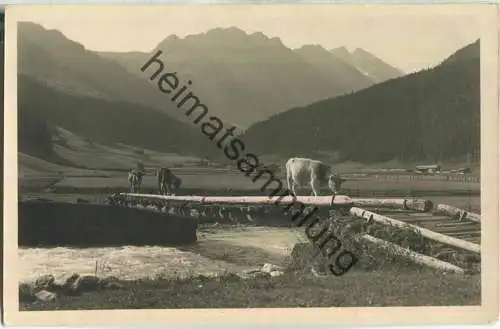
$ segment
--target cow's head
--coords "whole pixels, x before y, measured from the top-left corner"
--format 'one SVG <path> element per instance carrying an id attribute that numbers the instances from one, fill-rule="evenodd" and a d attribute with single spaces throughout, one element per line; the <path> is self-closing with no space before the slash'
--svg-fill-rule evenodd
<path id="1" fill-rule="evenodd" d="M 341 185 L 347 180 L 342 178 L 341 178 L 339 174 L 337 173 L 332 173 L 334 174 L 330 174 L 328 181 L 328 185 L 332 192 L 336 193 L 340 191 L 341 189 Z"/>

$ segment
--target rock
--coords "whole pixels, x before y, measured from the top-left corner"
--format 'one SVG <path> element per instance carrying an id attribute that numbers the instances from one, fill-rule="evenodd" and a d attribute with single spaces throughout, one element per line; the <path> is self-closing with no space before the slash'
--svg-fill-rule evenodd
<path id="1" fill-rule="evenodd" d="M 82 275 L 81 277 L 80 275 L 72 285 L 72 289 L 76 292 L 83 292 L 92 291 L 96 290 L 100 288 L 100 284 L 99 283 L 100 281 L 98 277 L 94 275 Z"/>
<path id="2" fill-rule="evenodd" d="M 266 273 L 270 273 L 274 271 L 278 271 L 282 269 L 281 268 L 277 266 L 272 264 L 267 263 L 265 264 L 264 264 L 261 270 L 262 272 Z"/>
<path id="3" fill-rule="evenodd" d="M 299 243 L 295 244 L 291 252 L 291 260 L 289 266 L 290 268 L 295 270 L 308 269 L 312 266 L 325 261 L 325 260 L 318 247 L 309 241 L 308 243 Z"/>
<path id="4" fill-rule="evenodd" d="M 40 276 L 38 279 L 37 278 L 34 284 L 34 288 L 37 290 L 49 290 L 53 289 L 55 278 L 54 276 L 50 274 Z"/>
<path id="5" fill-rule="evenodd" d="M 19 283 L 19 302 L 31 302 L 36 300 L 36 298 L 34 294 L 33 287 L 30 285 L 25 283 L 21 283 L 20 285 Z"/>
<path id="6" fill-rule="evenodd" d="M 270 274 L 269 273 L 258 271 L 260 272 L 244 273 L 239 274 L 239 278 L 240 277 L 244 279 L 262 278 L 269 278 L 270 276 Z"/>
<path id="7" fill-rule="evenodd" d="M 60 275 L 55 279 L 54 284 L 55 285 L 59 287 L 66 287 L 72 284 L 79 278 L 79 274 L 77 273 L 65 273 L 61 275 Z"/>
<path id="8" fill-rule="evenodd" d="M 283 275 L 285 273 L 282 271 L 277 270 L 270 272 L 270 276 L 272 277 L 275 277 Z"/>
<path id="9" fill-rule="evenodd" d="M 99 282 L 100 287 L 103 289 L 111 290 L 115 290 L 124 289 L 124 288 L 123 284 L 120 283 L 118 278 L 117 278 L 113 276 L 109 276 L 111 277 L 102 278 Z"/>
<path id="10" fill-rule="evenodd" d="M 261 268 L 260 267 L 258 268 L 251 268 L 243 271 L 242 274 L 252 274 L 257 272 L 261 272 Z"/>
<path id="11" fill-rule="evenodd" d="M 315 267 L 313 267 L 315 266 L 311 267 L 311 272 L 314 276 L 318 278 L 320 277 L 325 278 L 323 277 L 327 277 L 329 276 L 328 273 L 320 271 Z"/>
<path id="12" fill-rule="evenodd" d="M 77 273 L 73 273 L 71 274 L 67 273 L 59 276 L 54 282 L 55 289 L 59 290 L 68 295 L 73 295 L 78 293 L 78 289 L 77 291 L 74 286 L 75 282 L 79 279 L 79 274 Z"/>
<path id="13" fill-rule="evenodd" d="M 104 287 L 104 289 L 113 290 L 120 290 L 124 289 L 124 285 L 118 282 L 108 282 Z"/>
<path id="14" fill-rule="evenodd" d="M 43 302 L 49 302 L 54 301 L 57 297 L 58 296 L 54 293 L 50 292 L 46 290 L 42 290 L 34 294 L 35 298 Z"/>

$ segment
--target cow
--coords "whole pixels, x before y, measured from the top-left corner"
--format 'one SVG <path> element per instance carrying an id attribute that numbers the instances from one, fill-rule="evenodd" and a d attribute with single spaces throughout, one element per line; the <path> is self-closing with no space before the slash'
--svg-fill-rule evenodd
<path id="1" fill-rule="evenodd" d="M 173 174 L 171 170 L 167 168 L 163 167 L 158 169 L 157 169 L 156 173 L 159 192 L 160 195 L 167 195 L 172 194 L 172 185 L 176 190 L 180 188 L 182 181 L 180 178 Z"/>
<path id="2" fill-rule="evenodd" d="M 128 180 L 130 188 L 130 193 L 135 193 L 139 192 L 142 183 L 142 179 L 144 175 L 144 172 L 136 169 L 133 169 L 129 171 L 128 176 Z"/>
<path id="3" fill-rule="evenodd" d="M 319 195 L 319 189 L 321 185 L 327 184 L 335 195 L 340 189 L 342 183 L 347 180 L 341 178 L 339 174 L 330 166 L 318 160 L 297 157 L 293 157 L 286 161 L 285 167 L 287 179 L 288 189 L 296 197 L 295 185 L 302 186 L 309 184 L 312 189 L 312 193 L 315 197 Z"/>

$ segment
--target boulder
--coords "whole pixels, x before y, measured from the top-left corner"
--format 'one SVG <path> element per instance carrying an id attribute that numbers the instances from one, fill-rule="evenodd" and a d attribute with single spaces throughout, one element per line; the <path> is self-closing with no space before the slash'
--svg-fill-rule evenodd
<path id="1" fill-rule="evenodd" d="M 252 274 L 257 272 L 261 272 L 262 268 L 258 267 L 259 268 L 255 267 L 257 268 L 251 268 L 243 271 L 242 274 Z"/>
<path id="2" fill-rule="evenodd" d="M 37 300 L 44 302 L 49 302 L 54 301 L 57 297 L 57 295 L 55 293 L 47 291 L 48 290 L 42 290 L 34 294 Z"/>
<path id="3" fill-rule="evenodd" d="M 247 273 L 243 272 L 238 276 L 242 278 L 242 279 L 246 279 L 261 278 L 269 278 L 270 276 L 270 274 L 265 272 L 257 271 L 255 272 Z"/>
<path id="4" fill-rule="evenodd" d="M 316 266 L 321 265 L 327 260 L 322 254 L 319 248 L 309 241 L 308 243 L 299 243 L 295 244 L 291 253 L 291 261 L 289 265 L 291 269 L 298 270 L 304 269 L 308 269 L 312 266 Z"/>
<path id="5" fill-rule="evenodd" d="M 97 290 L 100 288 L 100 281 L 98 277 L 94 275 L 80 275 L 75 281 L 72 285 L 72 289 L 76 292 L 85 292 Z"/>
<path id="6" fill-rule="evenodd" d="M 37 290 L 49 290 L 53 289 L 55 278 L 54 276 L 50 274 L 45 274 L 47 275 L 43 275 L 36 279 L 34 283 L 34 289 Z"/>
<path id="7" fill-rule="evenodd" d="M 324 278 L 329 276 L 329 273 L 321 270 L 317 267 L 313 266 L 312 268 L 311 266 L 311 272 L 314 276 L 318 278 L 320 277 Z"/>
<path id="8" fill-rule="evenodd" d="M 112 290 L 120 290 L 124 289 L 124 285 L 118 282 L 108 282 L 107 284 L 103 286 L 103 289 Z"/>
<path id="9" fill-rule="evenodd" d="M 267 263 L 265 264 L 264 264 L 261 270 L 262 272 L 266 273 L 270 273 L 274 271 L 278 271 L 282 269 L 281 268 L 277 266 L 272 264 Z"/>
<path id="10" fill-rule="evenodd" d="M 77 273 L 66 273 L 57 277 L 55 281 L 54 282 L 55 290 L 58 290 L 65 294 L 70 295 L 74 295 L 79 293 L 79 291 L 75 289 L 75 283 L 79 278 L 79 274 Z"/>
<path id="11" fill-rule="evenodd" d="M 270 276 L 272 277 L 275 277 L 283 275 L 285 273 L 282 271 L 277 270 L 270 272 Z"/>
<path id="12" fill-rule="evenodd" d="M 101 289 L 112 290 L 117 290 L 122 289 L 124 288 L 123 284 L 120 283 L 118 278 L 117 278 L 113 276 L 109 276 L 111 277 L 107 277 L 100 279 L 99 284 L 101 288 Z"/>

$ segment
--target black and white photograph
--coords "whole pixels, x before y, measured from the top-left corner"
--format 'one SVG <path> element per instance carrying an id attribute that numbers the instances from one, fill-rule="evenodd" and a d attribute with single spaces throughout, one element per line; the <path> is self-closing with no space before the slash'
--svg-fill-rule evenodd
<path id="1" fill-rule="evenodd" d="M 498 318 L 498 28 L 497 5 L 351 5 L 300 4 L 53 5 L 7 6 L 5 12 L 4 220 L 5 320 L 8 324 L 54 325 L 180 323 L 306 323 L 353 324 L 488 323 Z"/>

